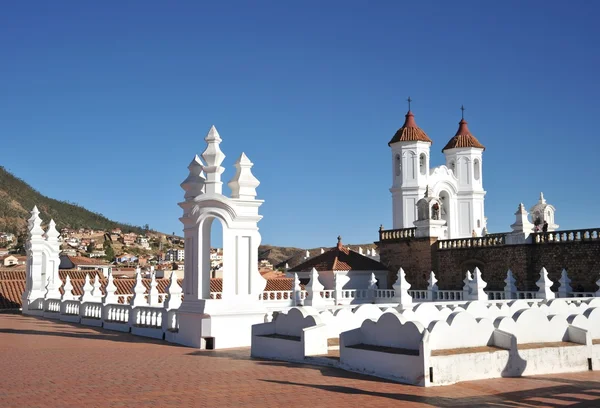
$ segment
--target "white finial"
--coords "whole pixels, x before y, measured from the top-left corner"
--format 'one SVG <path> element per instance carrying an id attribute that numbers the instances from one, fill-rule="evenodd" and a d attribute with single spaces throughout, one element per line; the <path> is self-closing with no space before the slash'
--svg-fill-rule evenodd
<path id="1" fill-rule="evenodd" d="M 53 219 L 51 219 L 48 226 L 45 236 L 49 242 L 58 242 L 58 238 L 60 235 L 56 228 L 56 225 Z"/>
<path id="2" fill-rule="evenodd" d="M 310 253 L 307 249 L 305 255 L 305 259 L 308 259 L 310 257 Z"/>
<path id="3" fill-rule="evenodd" d="M 561 277 L 559 281 L 560 286 L 559 287 L 558 291 L 559 295 L 559 297 L 563 298 L 567 298 L 572 291 L 572 287 L 570 285 L 571 279 L 568 277 L 567 272 L 564 268 L 561 273 Z"/>
<path id="4" fill-rule="evenodd" d="M 544 197 L 543 192 L 540 192 L 539 204 L 540 203 L 545 204 L 546 202 L 545 198 Z"/>
<path id="5" fill-rule="evenodd" d="M 543 267 L 541 268 L 539 281 L 535 282 L 539 289 L 537 293 L 537 299 L 555 299 L 555 294 L 551 290 L 553 283 L 549 278 L 547 270 Z"/>
<path id="6" fill-rule="evenodd" d="M 471 300 L 488 300 L 488 296 L 484 290 L 487 284 L 482 278 L 481 272 L 478 267 L 475 267 L 473 275 L 473 279 L 470 284 L 472 289 L 471 292 L 471 297 L 470 295 Z"/>
<path id="7" fill-rule="evenodd" d="M 506 299 L 512 299 L 513 295 L 517 292 L 517 288 L 515 284 L 516 280 L 513 275 L 512 271 L 509 269 L 507 273 L 506 279 L 504 281 L 506 285 L 505 284 L 504 290 Z"/>
<path id="8" fill-rule="evenodd" d="M 95 300 L 92 294 L 94 287 L 91 285 L 90 280 L 89 274 L 86 273 L 85 281 L 82 290 L 83 293 L 80 299 L 80 302 L 83 303 L 87 302 L 91 302 Z"/>
<path id="9" fill-rule="evenodd" d="M 189 173 L 187 178 L 180 185 L 185 192 L 184 196 L 185 200 L 192 200 L 196 197 L 204 193 L 205 179 L 203 171 L 204 166 L 197 154 L 188 166 Z"/>
<path id="10" fill-rule="evenodd" d="M 143 284 L 140 270 L 137 267 L 136 272 L 136 283 L 134 287 L 134 294 L 131 301 L 131 306 L 146 306 L 147 302 L 145 298 L 146 287 Z"/>
<path id="11" fill-rule="evenodd" d="M 378 289 L 377 280 L 375 275 L 372 271 L 370 278 L 368 288 L 370 290 L 376 290 Z"/>
<path id="12" fill-rule="evenodd" d="M 325 252 L 323 248 L 321 248 L 320 251 L 321 255 L 322 254 Z"/>
<path id="13" fill-rule="evenodd" d="M 109 269 L 108 276 L 108 281 L 105 290 L 106 293 L 104 299 L 104 304 L 114 304 L 118 303 L 118 298 L 116 295 L 117 288 L 115 284 L 114 285 L 114 280 L 111 269 L 110 271 Z"/>
<path id="14" fill-rule="evenodd" d="M 301 305 L 302 303 L 302 293 L 301 284 L 299 279 L 297 273 L 294 273 L 293 284 L 294 302 L 295 306 Z"/>
<path id="15" fill-rule="evenodd" d="M 465 275 L 465 279 L 462 281 L 464 282 L 463 291 L 466 291 L 469 295 L 471 291 L 471 283 L 473 279 L 473 278 L 470 271 L 468 269 Z"/>
<path id="16" fill-rule="evenodd" d="M 310 280 L 305 287 L 307 292 L 307 296 L 305 302 L 306 306 L 316 306 L 324 304 L 324 300 L 321 295 L 321 291 L 323 291 L 324 287 L 319 280 L 319 276 L 318 271 L 313 267 L 310 273 Z"/>
<path id="17" fill-rule="evenodd" d="M 205 193 L 222 194 L 222 186 L 221 175 L 225 169 L 221 165 L 226 156 L 224 155 L 219 146 L 222 140 L 214 126 L 212 126 L 205 138 L 207 146 L 201 157 L 207 162 L 204 168 L 206 176 L 205 189 Z"/>
<path id="18" fill-rule="evenodd" d="M 28 220 L 28 224 L 29 234 L 30 238 L 38 237 L 42 237 L 44 235 L 44 231 L 41 226 L 43 220 L 39 216 L 40 212 L 35 205 L 34 208 L 31 212 L 31 216 Z"/>
<path id="19" fill-rule="evenodd" d="M 286 261 L 285 265 L 284 270 L 285 268 L 285 271 L 289 270 L 290 268 L 288 263 Z"/>
<path id="20" fill-rule="evenodd" d="M 254 200 L 257 194 L 256 189 L 260 184 L 259 180 L 253 175 L 251 169 L 254 165 L 243 152 L 234 165 L 236 172 L 232 179 L 228 184 L 232 193 L 231 198 L 235 199 Z"/>
<path id="21" fill-rule="evenodd" d="M 150 289 L 148 297 L 148 302 L 149 306 L 158 306 L 159 304 L 159 293 L 157 288 L 157 284 L 155 274 L 153 271 L 151 275 Z"/>
<path id="22" fill-rule="evenodd" d="M 178 309 L 182 302 L 181 296 L 182 292 L 182 289 L 178 282 L 177 275 L 174 271 L 170 277 L 170 283 L 167 290 L 168 292 L 168 297 L 164 304 L 166 309 L 169 310 L 174 309 Z"/>
<path id="23" fill-rule="evenodd" d="M 437 283 L 438 281 L 433 271 L 431 271 L 430 274 L 430 276 L 428 280 L 428 285 L 427 289 L 433 291 L 437 291 L 438 289 Z"/>
<path id="24" fill-rule="evenodd" d="M 393 286 L 394 292 L 394 296 L 393 301 L 399 303 L 399 306 L 403 308 L 412 304 L 412 296 L 409 295 L 408 291 L 411 286 L 406 279 L 406 275 L 403 269 L 399 268 L 397 275 L 397 279 Z"/>
<path id="25" fill-rule="evenodd" d="M 360 255 L 364 255 L 363 250 L 363 248 L 361 247 L 358 248 L 359 251 L 358 251 Z"/>
<path id="26" fill-rule="evenodd" d="M 61 298 L 62 301 L 73 300 L 74 297 L 72 292 L 73 288 L 70 277 L 67 273 L 66 277 L 65 282 L 63 289 L 63 294 Z"/>
<path id="27" fill-rule="evenodd" d="M 96 274 L 94 279 L 92 295 L 97 301 L 102 299 L 101 283 L 100 285 L 98 274 Z"/>

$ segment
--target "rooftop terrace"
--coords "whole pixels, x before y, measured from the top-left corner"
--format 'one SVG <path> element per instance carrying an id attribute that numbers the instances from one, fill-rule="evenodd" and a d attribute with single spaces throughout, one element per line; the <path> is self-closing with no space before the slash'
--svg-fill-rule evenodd
<path id="1" fill-rule="evenodd" d="M 475 381 L 448 386 L 427 388 L 405 385 L 330 368 L 251 359 L 249 349 L 238 349 L 222 351 L 199 351 L 133 335 L 14 314 L 0 314 L 0 358 L 3 376 L 0 391 L 0 407 L 121 407 L 134 406 L 223 407 L 258 406 L 262 408 L 287 406 L 336 407 L 363 406 L 374 407 L 385 406 L 406 407 L 446 407 L 473 406 L 482 407 L 515 406 L 542 407 L 573 406 L 600 406 L 600 371 L 557 375 Z"/>

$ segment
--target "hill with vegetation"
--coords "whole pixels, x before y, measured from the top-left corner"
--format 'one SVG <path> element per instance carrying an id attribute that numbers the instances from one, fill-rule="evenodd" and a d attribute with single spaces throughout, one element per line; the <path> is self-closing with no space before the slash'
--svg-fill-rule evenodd
<path id="1" fill-rule="evenodd" d="M 101 214 L 90 211 L 74 203 L 54 199 L 44 196 L 24 181 L 7 171 L 4 167 L 0 166 L 0 231 L 22 234 L 25 230 L 31 209 L 37 205 L 41 216 L 46 222 L 53 218 L 59 230 L 64 227 L 75 228 L 87 228 L 107 231 L 118 227 L 124 232 L 130 232 L 143 233 L 144 228 L 117 222 L 110 220 Z"/>

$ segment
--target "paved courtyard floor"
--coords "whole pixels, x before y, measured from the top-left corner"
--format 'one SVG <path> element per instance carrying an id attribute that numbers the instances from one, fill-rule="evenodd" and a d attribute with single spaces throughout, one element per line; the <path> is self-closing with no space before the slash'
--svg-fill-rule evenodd
<path id="1" fill-rule="evenodd" d="M 237 407 L 241 406 L 272 407 L 403 407 L 600 407 L 600 372 L 588 372 L 520 378 L 509 378 L 470 382 L 445 387 L 421 388 L 350 373 L 336 369 L 251 359 L 248 349 L 220 351 L 199 351 L 125 334 L 12 314 L 0 314 L 0 407 L 195 407 Z"/>

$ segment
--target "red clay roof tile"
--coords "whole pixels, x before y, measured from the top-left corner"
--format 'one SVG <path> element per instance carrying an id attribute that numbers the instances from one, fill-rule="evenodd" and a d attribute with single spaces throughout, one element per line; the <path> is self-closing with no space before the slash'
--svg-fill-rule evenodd
<path id="1" fill-rule="evenodd" d="M 408 141 L 421 141 L 430 143 L 434 143 L 432 141 L 422 129 L 418 127 L 414 119 L 413 113 L 409 110 L 405 117 L 405 121 L 403 125 L 395 134 L 388 144 L 389 145 L 397 142 Z"/>

